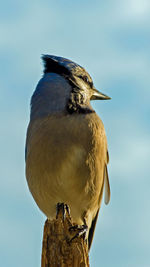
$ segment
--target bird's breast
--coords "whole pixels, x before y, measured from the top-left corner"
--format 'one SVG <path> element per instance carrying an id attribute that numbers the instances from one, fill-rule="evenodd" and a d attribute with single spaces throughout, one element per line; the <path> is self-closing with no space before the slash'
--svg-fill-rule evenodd
<path id="1" fill-rule="evenodd" d="M 81 215 L 93 205 L 97 208 L 99 195 L 103 184 L 103 173 L 107 147 L 105 133 L 103 125 L 101 121 L 95 113 L 93 114 L 79 115 L 50 116 L 37 120 L 31 121 L 28 128 L 27 141 L 26 174 L 30 190 L 37 203 L 40 208 L 47 216 L 51 218 L 55 216 L 55 207 L 58 202 L 66 202 L 70 207 L 74 218 L 79 218 L 77 223 L 81 223 L 82 220 Z"/>

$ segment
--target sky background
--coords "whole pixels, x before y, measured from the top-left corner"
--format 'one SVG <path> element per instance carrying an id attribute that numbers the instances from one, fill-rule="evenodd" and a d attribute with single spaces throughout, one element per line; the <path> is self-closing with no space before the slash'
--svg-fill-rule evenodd
<path id="1" fill-rule="evenodd" d="M 111 201 L 108 206 L 102 205 L 90 254 L 90 262 L 92 267 L 150 267 L 150 181 L 149 177 L 150 169 L 150 0 L 95 0 L 91 1 L 85 0 L 68 1 L 64 0 L 54 1 L 34 1 L 6 0 L 1 2 L 0 15 L 0 115 L 0 206 L 0 266 L 7 267 L 40 267 L 43 229 L 45 217 L 36 206 L 29 192 L 25 178 L 24 170 L 25 168 L 24 153 L 26 130 L 29 119 L 29 110 L 30 98 L 36 85 L 42 74 L 41 54 L 52 54 L 70 58 L 88 70 L 94 81 L 96 88 L 112 97 L 111 101 L 100 101 L 92 104 L 104 123 L 107 135 L 110 158 L 109 171 L 111 190 Z"/>

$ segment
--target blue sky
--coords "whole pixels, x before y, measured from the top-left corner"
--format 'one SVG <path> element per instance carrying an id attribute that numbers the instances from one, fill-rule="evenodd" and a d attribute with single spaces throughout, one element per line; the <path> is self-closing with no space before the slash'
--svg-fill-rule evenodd
<path id="1" fill-rule="evenodd" d="M 0 102 L 1 132 L 0 145 L 1 149 L 0 158 L 1 165 L 0 172 L 1 176 L 0 185 L 0 266 L 28 267 L 40 267 L 40 260 L 43 226 L 45 219 L 44 215 L 39 211 L 28 190 L 24 173 L 24 151 L 26 130 L 29 119 L 29 108 L 30 98 L 35 87 L 42 74 L 41 54 L 45 53 L 63 56 L 72 59 L 87 69 L 93 78 L 96 88 L 112 97 L 111 101 L 93 103 L 94 108 L 103 120 L 107 134 L 110 157 L 109 172 L 112 196 L 109 206 L 102 206 L 90 255 L 91 267 L 150 267 L 150 256 L 149 252 L 150 244 L 150 181 L 149 177 L 150 169 L 150 125 L 149 121 L 150 113 L 150 47 L 150 0 L 126 0 L 65 1 L 32 1 L 6 0 L 1 3 L 0 16 L 0 59 L 1 63 L 0 80 Z"/>

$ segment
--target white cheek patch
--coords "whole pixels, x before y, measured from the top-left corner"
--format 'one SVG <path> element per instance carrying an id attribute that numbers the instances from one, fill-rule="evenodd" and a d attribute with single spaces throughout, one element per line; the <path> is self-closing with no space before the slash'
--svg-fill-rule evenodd
<path id="1" fill-rule="evenodd" d="M 84 90 L 83 92 L 82 90 L 82 94 L 84 101 L 85 104 L 87 100 L 87 95 Z"/>
<path id="2" fill-rule="evenodd" d="M 81 78 L 76 77 L 76 82 L 80 89 L 85 91 L 88 90 L 87 85 Z"/>
<path id="3" fill-rule="evenodd" d="M 89 96 L 90 94 L 89 85 L 88 87 L 87 83 L 80 78 L 76 77 L 76 83 L 80 91 L 81 96 L 82 94 L 83 100 L 84 105 L 90 98 Z"/>
<path id="4" fill-rule="evenodd" d="M 88 94 L 88 89 L 86 83 L 80 79 L 79 83 L 78 81 L 79 86 L 81 89 L 81 93 L 83 97 L 84 101 L 84 103 L 86 103 Z"/>

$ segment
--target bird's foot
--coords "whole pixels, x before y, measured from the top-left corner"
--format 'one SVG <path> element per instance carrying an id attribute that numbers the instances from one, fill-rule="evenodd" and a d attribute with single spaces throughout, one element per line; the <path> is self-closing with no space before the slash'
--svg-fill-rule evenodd
<path id="1" fill-rule="evenodd" d="M 63 222 L 67 216 L 68 217 L 70 218 L 70 210 L 68 205 L 63 203 L 57 203 L 56 212 L 56 219 L 60 218 L 59 217 L 63 218 Z"/>
<path id="2" fill-rule="evenodd" d="M 80 236 L 84 237 L 82 238 L 85 239 L 88 228 L 86 224 L 82 225 L 75 225 L 70 227 L 69 230 L 71 233 L 75 232 L 76 234 L 71 238 L 70 242 L 76 238 L 78 238 Z"/>

